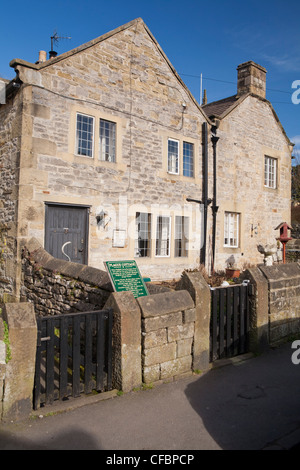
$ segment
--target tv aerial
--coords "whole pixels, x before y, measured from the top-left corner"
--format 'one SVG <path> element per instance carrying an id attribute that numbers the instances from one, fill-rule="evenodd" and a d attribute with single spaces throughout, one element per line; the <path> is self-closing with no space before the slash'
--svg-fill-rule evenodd
<path id="1" fill-rule="evenodd" d="M 56 30 L 55 30 L 52 36 L 50 37 L 51 41 L 51 51 L 49 52 L 50 56 L 54 57 L 58 54 L 54 51 L 54 45 L 58 45 L 58 44 L 60 40 L 71 39 L 71 37 L 59 36 Z"/>

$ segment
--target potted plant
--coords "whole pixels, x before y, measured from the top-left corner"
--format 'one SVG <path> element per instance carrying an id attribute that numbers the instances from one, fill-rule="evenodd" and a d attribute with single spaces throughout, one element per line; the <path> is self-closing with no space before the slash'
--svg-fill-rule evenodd
<path id="1" fill-rule="evenodd" d="M 240 275 L 240 269 L 235 266 L 234 262 L 229 261 L 227 265 L 226 272 L 226 277 L 227 279 L 234 278 L 238 278 Z"/>

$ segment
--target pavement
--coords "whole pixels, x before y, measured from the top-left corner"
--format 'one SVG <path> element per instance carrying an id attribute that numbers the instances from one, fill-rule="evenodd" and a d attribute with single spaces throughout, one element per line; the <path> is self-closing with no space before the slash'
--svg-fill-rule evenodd
<path id="1" fill-rule="evenodd" d="M 121 395 L 114 391 L 88 397 L 59 402 L 54 405 L 42 408 L 25 421 L 0 424 L 0 450 L 96 450 L 115 451 L 111 454 L 116 459 L 120 451 L 154 451 L 186 454 L 200 450 L 300 450 L 300 364 L 292 363 L 292 354 L 296 351 L 290 342 L 271 349 L 256 357 L 249 355 L 239 357 L 225 363 L 217 363 L 214 368 L 202 375 L 193 375 L 168 383 L 161 384 L 149 389 L 140 390 Z"/>

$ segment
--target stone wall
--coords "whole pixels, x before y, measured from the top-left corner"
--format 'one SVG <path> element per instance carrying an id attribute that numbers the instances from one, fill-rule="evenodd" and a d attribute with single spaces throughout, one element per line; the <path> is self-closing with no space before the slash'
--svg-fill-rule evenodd
<path id="1" fill-rule="evenodd" d="M 106 272 L 89 267 L 85 265 L 78 264 L 53 258 L 45 251 L 35 239 L 31 239 L 26 245 L 23 250 L 23 257 L 22 261 L 23 273 L 22 277 L 23 281 L 21 289 L 21 301 L 26 301 L 34 304 L 35 312 L 39 315 L 53 315 L 83 311 L 102 309 L 109 296 L 112 291 L 112 287 Z"/>
<path id="2" fill-rule="evenodd" d="M 113 339 L 114 344 L 113 353 L 113 378 L 114 386 L 125 391 L 129 391 L 142 384 L 157 383 L 168 381 L 190 374 L 195 370 L 207 371 L 210 367 L 209 362 L 209 323 L 210 301 L 209 288 L 200 272 L 184 273 L 181 281 L 178 285 L 178 290 L 167 290 L 159 292 L 149 284 L 151 295 L 135 299 L 131 292 L 115 292 L 111 294 L 105 306 L 113 308 L 114 314 Z"/>
<path id="3" fill-rule="evenodd" d="M 289 262 L 296 262 L 300 260 L 300 239 L 298 238 L 293 238 L 293 239 L 289 241 L 286 245 L 286 260 Z M 294 236 L 292 230 L 291 232 L 291 236 Z"/>
<path id="4" fill-rule="evenodd" d="M 36 319 L 33 305 L 29 303 L 9 303 L 4 305 L 2 313 L 3 318 L 8 328 L 8 341 L 7 345 L 4 349 L 4 354 L 0 354 L 0 421 L 8 422 L 12 420 L 17 420 L 28 418 L 32 411 L 32 403 L 34 383 L 36 350 L 37 342 L 37 330 Z M 0 346 L 3 338 L 3 330 L 0 323 Z M 9 344 L 10 353 L 6 354 L 5 349 Z"/>
<path id="5" fill-rule="evenodd" d="M 289 263 L 289 264 L 273 266 L 270 267 L 266 266 L 259 267 L 268 281 L 269 303 L 269 340 L 270 344 L 274 343 L 281 340 L 285 337 L 299 333 L 300 329 L 300 267 L 298 263 Z"/>
<path id="6" fill-rule="evenodd" d="M 192 373 L 192 364 L 193 362 L 192 351 L 195 329 L 195 308 L 193 300 L 187 291 L 173 292 L 158 294 L 146 297 L 139 297 L 138 302 L 141 309 L 142 325 L 142 351 L 143 383 L 148 383 L 157 382 L 179 376 L 183 374 Z"/>
<path id="7" fill-rule="evenodd" d="M 18 193 L 19 167 L 21 124 L 22 96 L 18 95 L 17 96 L 8 98 L 6 105 L 0 105 L 0 206 L 0 301 L 6 301 L 12 298 L 15 293 L 16 281 L 17 276 L 16 271 L 16 216 Z"/>
<path id="8" fill-rule="evenodd" d="M 299 335 L 300 331 L 300 267 L 298 263 L 289 263 L 280 265 L 268 266 L 261 266 L 247 270 L 245 274 L 246 278 L 250 280 L 254 288 L 254 293 L 252 301 L 252 312 L 251 316 L 253 345 L 252 350 L 260 349 L 281 341 L 290 336 Z"/>

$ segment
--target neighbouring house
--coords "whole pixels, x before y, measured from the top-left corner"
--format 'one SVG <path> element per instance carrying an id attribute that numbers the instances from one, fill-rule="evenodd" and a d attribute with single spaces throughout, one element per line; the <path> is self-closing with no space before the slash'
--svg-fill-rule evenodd
<path id="1" fill-rule="evenodd" d="M 36 237 L 49 253 L 56 257 L 104 269 L 103 261 L 135 259 L 143 276 L 156 280 L 178 278 L 184 269 L 193 269 L 203 264 L 208 268 L 223 269 L 230 263 L 240 266 L 262 262 L 263 256 L 257 249 L 257 244 L 274 243 L 277 235 L 273 229 L 284 220 L 290 223 L 290 204 L 291 144 L 265 94 L 266 70 L 254 63 L 248 62 L 238 67 L 237 95 L 202 107 L 197 102 L 175 70 L 142 19 L 136 19 L 71 51 L 57 56 L 52 50 L 48 59 L 43 51 L 35 64 L 19 59 L 10 62 L 17 76 L 6 85 L 6 100 L 0 107 L 0 297 L 7 295 L 18 299 L 21 282 L 21 252 L 26 240 Z"/>
<path id="2" fill-rule="evenodd" d="M 217 201 L 218 209 L 216 226 L 217 234 L 217 247 L 216 268 L 222 268 L 226 264 L 232 262 L 241 268 L 249 263 L 254 265 L 263 261 L 257 247 L 258 245 L 269 246 L 276 245 L 276 239 L 280 233 L 274 231 L 280 221 L 290 223 L 291 213 L 291 156 L 293 145 L 288 138 L 271 104 L 266 98 L 266 69 L 250 61 L 237 66 L 237 94 L 228 98 L 208 104 L 202 108 L 210 119 L 218 126 L 217 175 Z"/>

